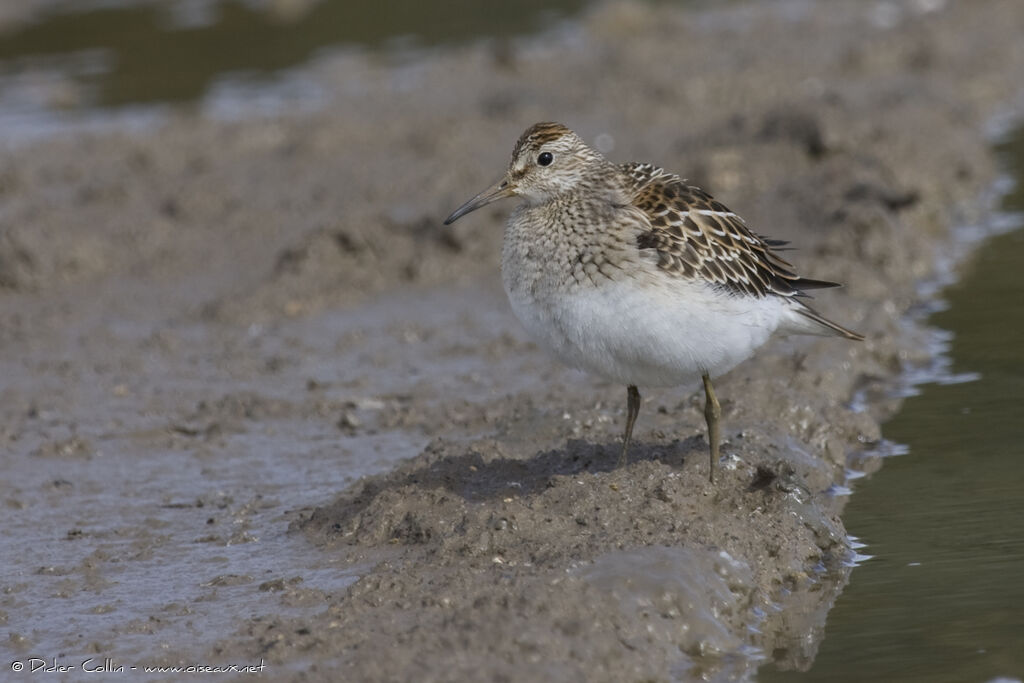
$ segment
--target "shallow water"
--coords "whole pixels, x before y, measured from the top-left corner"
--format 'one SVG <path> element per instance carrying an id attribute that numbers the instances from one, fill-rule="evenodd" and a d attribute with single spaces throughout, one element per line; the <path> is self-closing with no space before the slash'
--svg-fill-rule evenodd
<path id="1" fill-rule="evenodd" d="M 9 405 L 29 405 L 21 435 L 4 455 L 4 476 L 0 481 L 6 551 L 0 554 L 0 618 L 7 629 L 0 650 L 22 662 L 34 657 L 74 667 L 97 652 L 121 665 L 154 664 L 162 657 L 204 652 L 214 638 L 225 637 L 246 620 L 295 616 L 323 611 L 324 595 L 345 590 L 368 566 L 337 555 L 312 552 L 305 538 L 288 532 L 289 523 L 303 506 L 326 500 L 361 476 L 381 471 L 421 451 L 429 438 L 414 424 L 378 422 L 377 414 L 396 414 L 392 406 L 410 392 L 428 402 L 450 393 L 472 398 L 494 390 L 477 379 L 487 360 L 458 352 L 466 344 L 484 345 L 510 332 L 511 318 L 494 312 L 497 292 L 394 297 L 357 309 L 221 332 L 201 322 L 176 322 L 171 330 L 151 320 L 121 317 L 99 306 L 80 329 L 92 329 L 92 341 L 73 330 L 32 350 L 29 357 L 0 359 L 0 397 Z M 111 386 L 114 365 L 138 354 L 139 346 L 147 349 L 122 385 Z M 515 378 L 519 355 L 490 367 Z M 361 430 L 337 424 L 341 412 L 363 423 Z M 287 366 L 284 376 L 266 370 L 268 362 Z M 52 395 L 38 397 L 39 386 L 52 387 Z M 358 340 L 374 339 L 372 350 Z"/>
<path id="2" fill-rule="evenodd" d="M 544 29 L 576 12 L 587 3 L 583 0 L 563 0 L 559 2 L 458 2 L 436 3 L 405 2 L 382 4 L 365 0 L 339 0 L 255 3 L 242 0 L 118 0 L 102 2 L 55 1 L 31 23 L 0 29 L 0 77 L 35 68 L 45 78 L 65 78 L 76 87 L 62 89 L 62 105 L 125 106 L 145 103 L 194 101 L 202 97 L 214 82 L 228 73 L 243 73 L 267 86 L 276 72 L 305 64 L 324 50 L 385 46 L 414 47 L 456 43 L 479 37 L 504 37 Z"/>
<path id="3" fill-rule="evenodd" d="M 806 673 L 763 671 L 759 677 L 762 682 L 883 680 L 916 682 L 1020 680 L 1024 673 L 1024 481 L 1024 299 L 1024 230 L 1019 229 L 989 239 L 964 266 L 962 279 L 942 292 L 944 307 L 929 318 L 931 324 L 950 332 L 948 354 L 951 365 L 907 400 L 899 415 L 885 426 L 884 435 L 902 445 L 877 474 L 857 482 L 844 516 L 848 530 L 868 546 L 860 551 L 874 557 L 853 571 L 851 582 L 829 616 L 825 638 L 811 670 Z M 1024 212 L 1024 131 L 1022 127 L 999 149 L 1017 186 L 1003 201 L 1004 211 Z M 1018 228 L 1024 227 L 1024 215 L 1016 214 Z"/>

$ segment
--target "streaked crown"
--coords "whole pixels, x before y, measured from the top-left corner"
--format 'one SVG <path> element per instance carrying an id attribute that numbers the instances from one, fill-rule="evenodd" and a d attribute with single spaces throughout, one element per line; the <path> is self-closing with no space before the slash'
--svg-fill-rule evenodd
<path id="1" fill-rule="evenodd" d="M 544 122 L 533 125 L 523 133 L 515 145 L 506 178 L 514 193 L 532 204 L 541 203 L 557 195 L 573 190 L 591 173 L 606 162 L 600 154 L 586 145 L 576 133 L 560 123 Z"/>

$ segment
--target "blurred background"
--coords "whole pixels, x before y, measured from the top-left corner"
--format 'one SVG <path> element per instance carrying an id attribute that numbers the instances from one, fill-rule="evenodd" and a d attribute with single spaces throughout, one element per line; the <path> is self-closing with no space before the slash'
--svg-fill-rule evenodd
<path id="1" fill-rule="evenodd" d="M 316 85 L 303 79 L 302 68 L 313 61 L 345 50 L 374 50 L 393 59 L 414 59 L 416 50 L 483 39 L 500 40 L 559 25 L 579 13 L 587 2 L 447 2 L 443 3 L 316 0 L 29 0 L 0 6 L 0 127 L 5 138 L 28 134 L 69 121 L 65 113 L 115 108 L 142 116 L 170 104 L 193 106 L 223 116 L 273 112 L 278 108 L 315 107 L 323 100 Z"/>

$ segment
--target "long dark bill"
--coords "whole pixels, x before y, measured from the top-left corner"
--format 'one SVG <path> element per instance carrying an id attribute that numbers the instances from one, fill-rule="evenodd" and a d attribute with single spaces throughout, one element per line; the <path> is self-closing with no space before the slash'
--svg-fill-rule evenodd
<path id="1" fill-rule="evenodd" d="M 513 196 L 513 192 L 507 178 L 503 178 L 493 185 L 475 196 L 457 209 L 444 221 L 444 225 L 449 225 L 461 217 L 497 200 Z"/>

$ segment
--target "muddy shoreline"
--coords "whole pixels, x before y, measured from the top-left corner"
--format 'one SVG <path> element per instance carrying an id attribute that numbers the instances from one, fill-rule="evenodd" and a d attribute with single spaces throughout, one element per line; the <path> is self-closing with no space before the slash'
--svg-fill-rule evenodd
<path id="1" fill-rule="evenodd" d="M 848 467 L 877 469 L 881 422 L 899 406 L 889 393 L 903 367 L 927 361 L 920 332 L 902 320 L 951 241 L 952 227 L 984 218 L 983 192 L 997 173 L 982 130 L 992 117 L 1019 102 L 1024 8 L 1010 1 L 963 4 L 768 3 L 689 11 L 643 4 L 597 6 L 576 24 L 516 42 L 401 55 L 337 55 L 308 67 L 332 106 L 301 115 L 226 122 L 183 111 L 151 130 L 78 134 L 5 148 L 0 167 L 0 388 L 9 536 L 26 551 L 7 560 L 0 610 L 11 658 L 98 655 L 147 665 L 265 661 L 274 680 L 743 680 L 766 663 L 801 669 L 812 661 L 827 614 L 857 559 L 841 521 Z M 562 120 L 591 140 L 602 134 L 613 160 L 653 160 L 708 188 L 761 232 L 799 247 L 788 255 L 804 274 L 847 284 L 817 297 L 817 307 L 867 336 L 865 343 L 781 338 L 718 382 L 727 464 L 709 485 L 698 387 L 646 392 L 629 464 L 616 469 L 625 390 L 559 367 L 524 337 L 497 285 L 503 205 L 445 230 L 442 217 L 499 173 L 521 128 L 547 118 Z"/>

